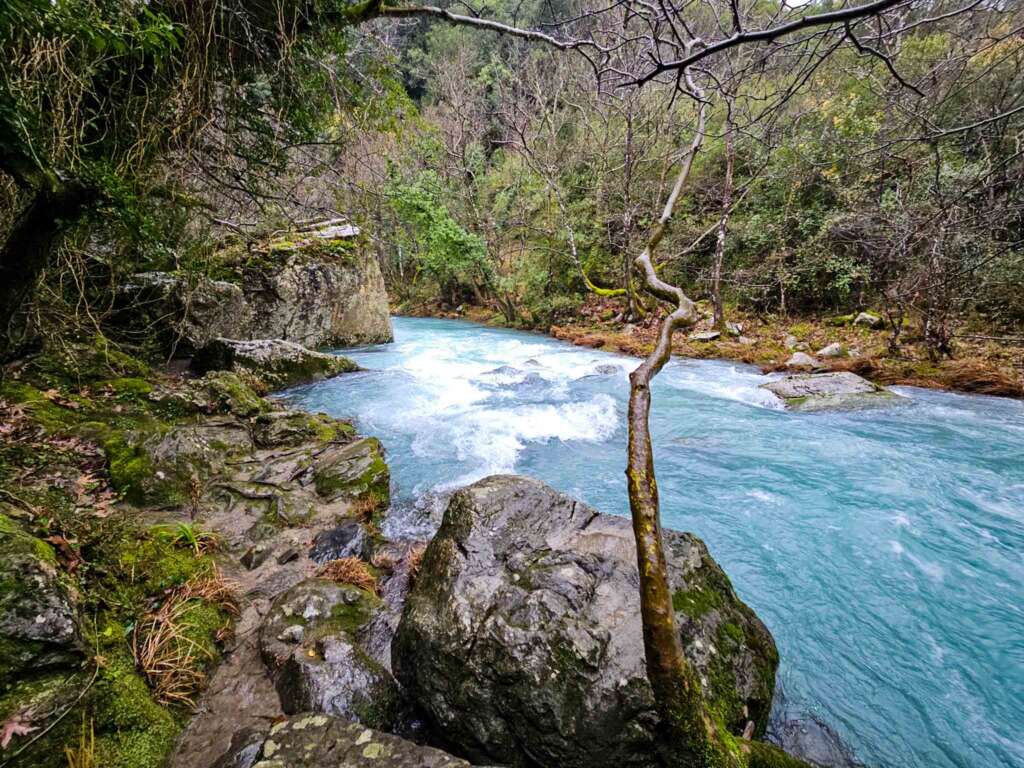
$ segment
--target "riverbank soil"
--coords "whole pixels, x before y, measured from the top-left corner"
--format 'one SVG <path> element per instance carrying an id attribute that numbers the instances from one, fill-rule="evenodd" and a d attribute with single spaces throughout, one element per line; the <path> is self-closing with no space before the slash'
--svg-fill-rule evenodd
<path id="1" fill-rule="evenodd" d="M 933 360 L 924 344 L 920 328 L 908 322 L 901 328 L 898 346 L 891 345 L 893 333 L 880 314 L 871 312 L 879 321 L 877 328 L 855 323 L 858 312 L 836 316 L 789 317 L 772 314 L 758 314 L 727 307 L 726 319 L 732 330 L 723 330 L 714 339 L 709 304 L 698 302 L 703 318 L 695 327 L 675 332 L 672 352 L 679 357 L 733 360 L 761 367 L 766 372 L 789 370 L 851 371 L 881 385 L 905 385 L 1011 397 L 1024 397 L 1024 337 L 1005 336 L 986 328 L 966 328 L 956 337 L 952 358 Z M 590 295 L 579 309 L 544 327 L 524 320 L 517 327 L 541 331 L 574 344 L 642 357 L 653 348 L 660 315 L 652 312 L 635 324 L 621 320 L 622 305 L 615 300 Z M 409 312 L 398 306 L 398 313 L 463 319 L 495 326 L 509 325 L 502 314 L 488 307 L 465 305 L 454 309 L 435 304 L 418 306 Z M 799 351 L 813 358 L 812 366 L 791 366 L 786 363 Z M 837 356 L 818 353 L 838 343 Z"/>

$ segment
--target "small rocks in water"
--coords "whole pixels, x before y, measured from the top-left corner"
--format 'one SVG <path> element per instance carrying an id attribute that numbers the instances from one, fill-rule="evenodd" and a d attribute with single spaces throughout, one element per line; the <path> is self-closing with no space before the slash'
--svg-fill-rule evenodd
<path id="1" fill-rule="evenodd" d="M 236 736 L 229 751 L 215 764 L 214 768 L 253 768 L 257 765 L 269 768 L 408 768 L 471 768 L 470 763 L 433 747 L 423 746 L 391 734 L 373 730 L 362 725 L 327 715 L 306 713 L 277 723 L 267 730 L 242 732 Z"/>
<path id="2" fill-rule="evenodd" d="M 882 318 L 867 312 L 860 312 L 853 321 L 853 324 L 859 326 L 865 326 L 871 328 L 879 328 L 883 323 Z"/>
<path id="3" fill-rule="evenodd" d="M 742 324 L 733 322 L 726 322 L 725 326 L 728 333 L 733 336 L 742 336 L 743 328 Z"/>
<path id="4" fill-rule="evenodd" d="M 812 369 L 818 367 L 819 363 L 816 359 L 803 352 L 796 352 L 786 361 L 785 365 L 790 368 L 805 368 Z"/>
<path id="5" fill-rule="evenodd" d="M 844 357 L 848 354 L 845 348 L 840 342 L 835 342 L 822 348 L 816 352 L 816 356 L 822 358 L 835 358 Z"/>
<path id="6" fill-rule="evenodd" d="M 355 556 L 367 560 L 372 557 L 372 544 L 364 526 L 358 520 L 349 520 L 332 529 L 319 533 L 314 540 L 309 557 L 319 565 L 329 561 Z"/>
<path id="7" fill-rule="evenodd" d="M 600 513 L 534 479 L 495 475 L 454 493 L 441 527 L 427 549 L 392 645 L 392 668 L 440 737 L 476 762 L 514 765 L 587 766 L 594 768 L 651 765 L 659 722 L 646 672 L 639 600 L 635 541 L 629 519 Z M 691 534 L 663 531 L 680 637 L 697 674 L 707 681 L 703 690 L 711 708 L 734 734 L 741 734 L 750 719 L 759 733 L 766 727 L 778 657 L 770 633 L 747 606 L 741 602 L 703 544 Z"/>
<path id="8" fill-rule="evenodd" d="M 837 372 L 833 373 L 792 375 L 760 386 L 783 400 L 787 409 L 804 411 L 866 407 L 889 404 L 902 399 L 899 395 L 876 385 L 851 372 Z"/>
<path id="9" fill-rule="evenodd" d="M 799 341 L 794 335 L 791 334 L 786 336 L 784 341 L 784 345 L 786 349 L 793 350 L 797 348 Z"/>
<path id="10" fill-rule="evenodd" d="M 719 331 L 709 330 L 711 331 L 705 331 L 693 333 L 689 335 L 689 340 L 700 342 L 709 342 L 719 338 L 721 334 Z"/>
<path id="11" fill-rule="evenodd" d="M 600 364 L 595 369 L 595 373 L 603 375 L 617 375 L 621 370 L 618 366 L 610 364 Z"/>

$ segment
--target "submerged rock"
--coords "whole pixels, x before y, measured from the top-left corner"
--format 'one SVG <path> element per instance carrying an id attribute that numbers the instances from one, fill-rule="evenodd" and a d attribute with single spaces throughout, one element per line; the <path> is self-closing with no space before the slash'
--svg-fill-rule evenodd
<path id="1" fill-rule="evenodd" d="M 398 689 L 390 673 L 367 653 L 357 639 L 358 632 L 369 622 L 380 605 L 378 598 L 354 586 L 335 583 L 321 579 L 309 579 L 295 586 L 275 600 L 260 630 L 260 650 L 264 661 L 272 671 L 283 710 L 288 714 L 311 711 L 336 715 L 374 727 L 387 728 L 394 724 L 398 710 Z"/>
<path id="2" fill-rule="evenodd" d="M 831 373 L 791 375 L 760 386 L 773 393 L 783 401 L 787 409 L 805 411 L 867 407 L 891 404 L 903 398 L 887 389 L 876 385 L 851 372 L 835 372 Z"/>
<path id="3" fill-rule="evenodd" d="M 659 720 L 645 668 L 635 547 L 631 524 L 626 518 L 604 515 L 534 479 L 495 475 L 454 493 L 441 527 L 427 549 L 417 580 L 408 598 L 392 648 L 392 665 L 397 677 L 428 718 L 435 732 L 473 761 L 520 765 L 584 766 L 649 766 Z M 695 667 L 712 710 L 733 733 L 764 731 L 770 707 L 778 658 L 773 639 L 763 624 L 737 596 L 701 541 L 689 533 L 664 532 L 676 613 L 686 654 Z"/>
<path id="4" fill-rule="evenodd" d="M 72 591 L 61 577 L 54 551 L 49 544 L 26 533 L 9 517 L 0 512 L 0 690 L 9 682 L 26 673 L 67 664 L 81 659 L 81 648 L 75 601 Z"/>
<path id="5" fill-rule="evenodd" d="M 271 389 L 280 389 L 327 378 L 344 373 L 359 370 L 359 366 L 347 358 L 313 351 L 299 344 L 281 339 L 239 340 L 217 337 L 197 351 L 192 364 L 200 373 L 221 370 L 252 374 Z"/>
<path id="6" fill-rule="evenodd" d="M 393 735 L 372 730 L 365 726 L 322 714 L 303 714 L 276 724 L 267 731 L 244 731 L 237 736 L 230 751 L 217 762 L 214 768 L 343 768 L 470 768 L 470 764 L 438 749 L 422 746 Z"/>

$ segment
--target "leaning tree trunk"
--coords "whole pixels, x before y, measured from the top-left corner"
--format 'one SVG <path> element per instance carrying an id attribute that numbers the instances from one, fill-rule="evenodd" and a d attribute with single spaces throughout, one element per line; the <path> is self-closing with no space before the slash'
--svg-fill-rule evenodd
<path id="1" fill-rule="evenodd" d="M 673 332 L 679 326 L 695 323 L 697 316 L 694 304 L 681 289 L 664 282 L 658 277 L 653 264 L 653 254 L 666 232 L 679 196 L 688 179 L 693 160 L 704 140 L 707 104 L 702 93 L 687 73 L 687 85 L 699 105 L 696 131 L 661 215 L 635 264 L 643 277 L 645 289 L 659 299 L 673 304 L 675 308 L 660 324 L 656 347 L 630 376 L 627 482 L 638 559 L 642 619 L 647 673 L 661 717 L 663 732 L 663 756 L 665 764 L 690 768 L 739 764 L 733 753 L 723 745 L 715 726 L 705 710 L 700 683 L 684 654 L 673 608 L 660 520 L 660 510 L 649 425 L 651 401 L 650 384 L 670 358 Z"/>

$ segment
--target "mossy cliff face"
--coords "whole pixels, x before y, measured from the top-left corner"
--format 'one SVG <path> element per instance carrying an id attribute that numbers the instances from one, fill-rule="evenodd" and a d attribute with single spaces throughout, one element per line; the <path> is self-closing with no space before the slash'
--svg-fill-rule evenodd
<path id="1" fill-rule="evenodd" d="M 656 750 L 659 716 L 646 675 L 634 537 L 628 519 L 602 514 L 532 479 L 497 475 L 458 491 L 451 500 L 442 525 L 425 554 L 421 570 L 405 607 L 391 651 L 396 676 L 427 715 L 434 733 L 475 761 L 524 766 L 535 764 L 584 767 L 650 765 Z M 743 732 L 763 733 L 772 697 L 778 656 L 770 633 L 737 595 L 702 543 L 690 534 L 665 532 L 670 575 L 685 652 L 698 675 L 709 713 L 732 742 Z"/>
<path id="2" fill-rule="evenodd" d="M 143 324 L 150 334 L 157 332 L 161 349 L 189 354 L 219 337 L 238 340 L 281 339 L 313 348 L 390 342 L 393 338 L 387 296 L 380 268 L 372 252 L 357 240 L 326 240 L 309 234 L 267 245 L 254 251 L 226 250 L 215 259 L 215 278 L 173 273 L 141 273 L 120 290 L 124 324 Z"/>

